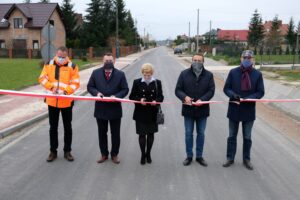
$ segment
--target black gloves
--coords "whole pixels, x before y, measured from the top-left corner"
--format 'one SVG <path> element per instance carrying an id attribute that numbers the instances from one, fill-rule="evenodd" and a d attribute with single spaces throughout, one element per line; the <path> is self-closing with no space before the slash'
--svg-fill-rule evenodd
<path id="1" fill-rule="evenodd" d="M 233 100 L 239 102 L 240 102 L 240 97 L 241 99 L 240 95 L 235 94 L 234 96 L 233 94 Z"/>

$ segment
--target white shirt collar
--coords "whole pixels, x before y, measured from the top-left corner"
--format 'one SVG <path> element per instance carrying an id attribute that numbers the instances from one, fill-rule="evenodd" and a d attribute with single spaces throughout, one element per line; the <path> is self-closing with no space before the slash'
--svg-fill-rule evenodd
<path id="1" fill-rule="evenodd" d="M 151 77 L 151 79 L 149 83 L 150 83 L 156 80 L 154 77 Z M 146 82 L 143 76 L 141 82 Z"/>

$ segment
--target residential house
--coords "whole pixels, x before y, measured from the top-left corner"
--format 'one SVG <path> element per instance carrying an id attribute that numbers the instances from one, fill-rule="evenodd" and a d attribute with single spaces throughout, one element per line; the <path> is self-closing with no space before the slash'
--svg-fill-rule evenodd
<path id="1" fill-rule="evenodd" d="M 52 44 L 56 47 L 58 47 L 66 44 L 66 36 L 65 27 L 62 20 L 62 14 L 58 4 L 56 3 L 18 3 L 14 4 L 0 4 L 0 48 L 13 49 L 30 49 L 37 50 L 41 49 L 46 42 L 42 35 L 42 30 L 45 25 L 49 22 L 55 29 L 56 36 Z"/>
<path id="2" fill-rule="evenodd" d="M 217 36 L 218 40 L 223 41 L 226 43 L 242 43 L 246 45 L 247 45 L 248 36 L 249 30 L 224 30 L 218 29 L 217 32 Z M 279 24 L 280 28 L 279 29 L 280 32 L 282 37 L 283 37 L 287 34 L 288 30 L 288 24 L 283 24 L 281 20 L 280 19 Z M 271 29 L 272 25 L 272 21 L 265 21 L 264 26 L 263 24 L 266 37 L 269 33 Z"/>
<path id="3" fill-rule="evenodd" d="M 224 41 L 226 43 L 237 43 L 247 45 L 248 43 L 247 39 L 249 31 L 250 30 L 226 30 L 218 29 L 217 32 L 217 37 L 219 41 Z"/>
<path id="4" fill-rule="evenodd" d="M 285 36 L 288 32 L 288 24 L 283 24 L 281 20 L 279 20 L 279 28 L 280 34 L 281 36 Z M 265 21 L 264 26 L 265 33 L 266 35 L 269 34 L 270 31 L 272 27 L 272 21 Z"/>

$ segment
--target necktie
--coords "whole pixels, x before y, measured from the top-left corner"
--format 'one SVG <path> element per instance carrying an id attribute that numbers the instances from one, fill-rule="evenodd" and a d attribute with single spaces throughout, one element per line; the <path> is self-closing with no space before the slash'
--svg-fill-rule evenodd
<path id="1" fill-rule="evenodd" d="M 105 72 L 106 81 L 107 80 L 108 80 L 110 76 L 111 72 Z"/>

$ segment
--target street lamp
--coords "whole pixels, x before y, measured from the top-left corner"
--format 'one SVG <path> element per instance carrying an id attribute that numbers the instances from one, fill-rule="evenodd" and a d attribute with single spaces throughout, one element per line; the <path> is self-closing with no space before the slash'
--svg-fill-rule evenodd
<path id="1" fill-rule="evenodd" d="M 118 3 L 116 0 L 116 58 L 119 58 L 119 52 L 120 54 L 119 49 L 119 28 L 118 13 Z"/>
<path id="2" fill-rule="evenodd" d="M 197 36 L 196 40 L 197 44 L 196 42 L 197 45 L 196 49 L 196 53 L 199 53 L 199 9 L 197 9 Z"/>
<path id="3" fill-rule="evenodd" d="M 188 48 L 189 54 L 191 52 L 191 48 L 190 35 L 190 23 L 189 21 L 189 25 L 188 36 Z"/>
<path id="4" fill-rule="evenodd" d="M 300 36 L 299 29 L 297 33 L 296 46 L 296 53 L 298 56 L 298 61 L 299 63 L 299 55 L 298 55 L 299 53 L 299 34 Z"/>

